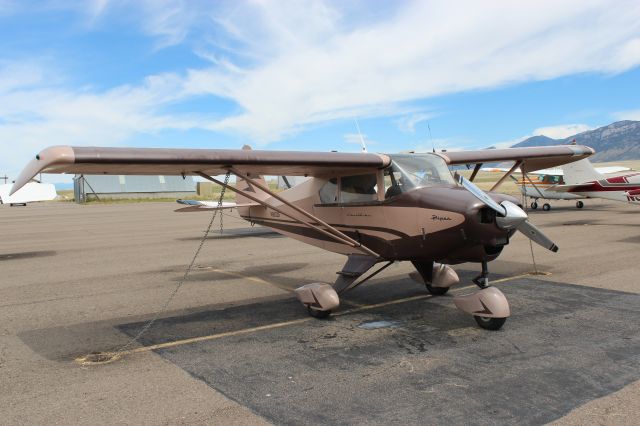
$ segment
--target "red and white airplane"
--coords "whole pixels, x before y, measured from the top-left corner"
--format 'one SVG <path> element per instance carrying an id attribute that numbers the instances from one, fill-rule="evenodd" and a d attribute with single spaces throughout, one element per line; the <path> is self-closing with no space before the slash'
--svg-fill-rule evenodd
<path id="1" fill-rule="evenodd" d="M 614 177 L 606 177 L 597 171 L 587 159 L 583 159 L 574 163 L 563 165 L 562 168 L 564 172 L 564 185 L 558 185 L 548 188 L 547 191 L 563 192 L 590 198 L 599 198 L 632 203 L 640 204 L 640 173 L 636 172 Z"/>

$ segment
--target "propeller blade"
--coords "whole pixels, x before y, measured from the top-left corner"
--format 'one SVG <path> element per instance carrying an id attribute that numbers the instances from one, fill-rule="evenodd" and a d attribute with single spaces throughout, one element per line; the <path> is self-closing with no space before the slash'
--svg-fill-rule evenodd
<path id="1" fill-rule="evenodd" d="M 487 206 L 491 208 L 501 215 L 506 216 L 508 210 L 490 197 L 487 194 L 474 184 L 463 176 L 459 175 L 458 180 L 463 187 L 470 192 Z"/>
<path id="2" fill-rule="evenodd" d="M 559 248 L 556 244 L 545 235 L 537 227 L 532 224 L 527 220 L 526 220 L 519 224 L 516 229 L 521 232 L 530 239 L 545 248 L 553 252 L 557 252 Z"/>

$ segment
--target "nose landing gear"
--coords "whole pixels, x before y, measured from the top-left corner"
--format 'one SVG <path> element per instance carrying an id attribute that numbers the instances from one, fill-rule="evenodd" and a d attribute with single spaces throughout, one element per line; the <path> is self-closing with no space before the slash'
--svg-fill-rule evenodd
<path id="1" fill-rule="evenodd" d="M 487 261 L 482 261 L 482 273 L 477 277 L 472 280 L 481 290 L 472 294 L 454 297 L 454 303 L 458 309 L 472 315 L 478 325 L 482 328 L 490 330 L 498 330 L 503 326 L 510 314 L 510 309 L 508 301 L 502 292 L 489 284 Z"/>

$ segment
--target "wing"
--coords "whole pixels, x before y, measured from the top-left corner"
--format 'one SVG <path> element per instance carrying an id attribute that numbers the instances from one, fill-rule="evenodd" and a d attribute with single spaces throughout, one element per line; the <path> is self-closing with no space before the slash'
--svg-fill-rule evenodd
<path id="1" fill-rule="evenodd" d="M 218 201 L 191 200 L 179 199 L 175 201 L 179 204 L 189 206 L 183 209 L 184 211 L 217 210 L 232 209 L 242 207 L 259 206 L 259 203 L 244 203 L 238 204 L 235 202 L 222 202 L 222 206 L 218 206 Z"/>
<path id="2" fill-rule="evenodd" d="M 131 148 L 114 148 L 55 146 L 41 151 L 22 171 L 12 188 L 12 193 L 22 187 L 34 176 L 40 173 L 105 174 L 120 175 L 193 175 L 199 173 L 205 173 L 212 176 L 226 173 L 229 167 L 236 167 L 246 173 L 254 175 L 279 175 L 326 176 L 344 173 L 365 173 L 385 167 L 391 162 L 386 155 L 367 153 L 308 152 L 284 151 L 183 149 Z"/>
<path id="3" fill-rule="evenodd" d="M 545 175 L 562 176 L 565 174 L 561 168 L 550 168 L 552 169 L 547 169 L 532 171 L 527 173 L 528 175 L 532 176 Z M 481 168 L 480 171 L 491 172 L 499 172 L 504 173 L 508 172 L 511 168 L 504 168 L 494 167 L 492 168 Z M 521 168 L 516 168 L 513 172 L 514 176 L 521 172 Z"/>
<path id="4" fill-rule="evenodd" d="M 520 167 L 525 173 L 553 167 L 572 162 L 585 158 L 595 153 L 593 149 L 589 147 L 580 145 L 563 145 L 561 146 L 531 147 L 498 149 L 489 149 L 473 151 L 457 151 L 438 153 L 449 165 L 488 163 L 507 161 L 521 161 L 524 163 Z"/>
<path id="5" fill-rule="evenodd" d="M 619 173 L 622 172 L 631 171 L 632 169 L 628 167 L 620 166 L 606 166 L 604 167 L 596 167 L 595 169 L 598 173 L 603 174 Z"/>

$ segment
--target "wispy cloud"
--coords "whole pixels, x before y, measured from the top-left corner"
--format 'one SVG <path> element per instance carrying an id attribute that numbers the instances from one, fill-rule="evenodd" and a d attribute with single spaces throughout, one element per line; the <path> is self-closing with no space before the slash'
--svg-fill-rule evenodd
<path id="1" fill-rule="evenodd" d="M 446 151 L 459 151 L 471 148 L 472 141 L 460 138 L 438 138 L 432 139 L 424 139 L 416 143 L 414 150 L 416 152 L 431 152 L 434 150 L 438 152 L 445 150 Z"/>
<path id="2" fill-rule="evenodd" d="M 101 93 L 67 89 L 52 85 L 46 85 L 42 80 L 45 71 L 36 66 L 9 64 L 0 70 L 0 137 L 1 144 L 0 169 L 13 175 L 24 161 L 44 146 L 58 144 L 83 145 L 121 145 L 133 135 L 139 133 L 154 133 L 169 129 L 203 128 L 209 122 L 205 117 L 163 113 L 162 108 L 182 96 L 182 80 L 171 74 L 148 77 L 142 85 L 134 87 L 122 86 Z"/>
<path id="3" fill-rule="evenodd" d="M 415 133 L 415 128 L 419 123 L 427 121 L 432 118 L 433 118 L 434 114 L 420 113 L 412 113 L 412 114 L 401 117 L 395 121 L 401 131 L 408 133 Z"/>
<path id="4" fill-rule="evenodd" d="M 613 114 L 613 115 L 616 120 L 640 120 L 640 109 L 636 109 L 638 110 L 634 110 L 620 111 Z"/>
<path id="5" fill-rule="evenodd" d="M 348 133 L 343 135 L 343 139 L 346 143 L 361 146 L 363 141 L 368 150 L 372 146 L 378 145 L 378 142 L 369 138 L 367 134 L 361 133 L 363 134 L 355 133 Z"/>
<path id="6" fill-rule="evenodd" d="M 239 131 L 260 140 L 274 140 L 315 122 L 354 116 L 354 110 L 375 109 L 442 94 L 550 78 L 580 72 L 620 72 L 640 63 L 640 53 L 635 51 L 640 35 L 640 5 L 636 2 L 621 3 L 570 1 L 566 2 L 536 1 L 507 3 L 494 1 L 456 3 L 419 1 L 401 3 L 388 20 L 349 26 L 338 9 L 318 2 L 312 2 L 324 13 L 303 15 L 305 19 L 300 23 L 300 6 L 291 11 L 280 3 L 242 4 L 242 12 L 217 18 L 216 22 L 224 22 L 225 38 L 237 43 L 258 59 L 251 63 L 240 65 L 234 70 L 199 70 L 189 75 L 198 79 L 189 82 L 193 90 L 215 94 L 233 100 L 243 111 L 218 122 L 215 128 Z M 301 28 L 310 29 L 306 37 L 297 38 Z M 258 51 L 271 52 L 264 58 Z"/>
<path id="7" fill-rule="evenodd" d="M 595 127 L 590 126 L 586 124 L 561 124 L 563 125 L 558 125 L 538 128 L 533 131 L 532 135 L 541 135 L 549 137 L 555 139 L 563 139 L 568 137 L 585 131 L 591 130 Z"/>
<path id="8" fill-rule="evenodd" d="M 491 146 L 498 149 L 511 147 L 533 136 L 544 136 L 556 139 L 563 139 L 576 134 L 593 129 L 595 127 L 584 124 L 562 124 L 564 125 L 547 126 L 538 128 L 529 134 L 521 137 L 515 138 L 509 140 L 492 143 Z"/>

